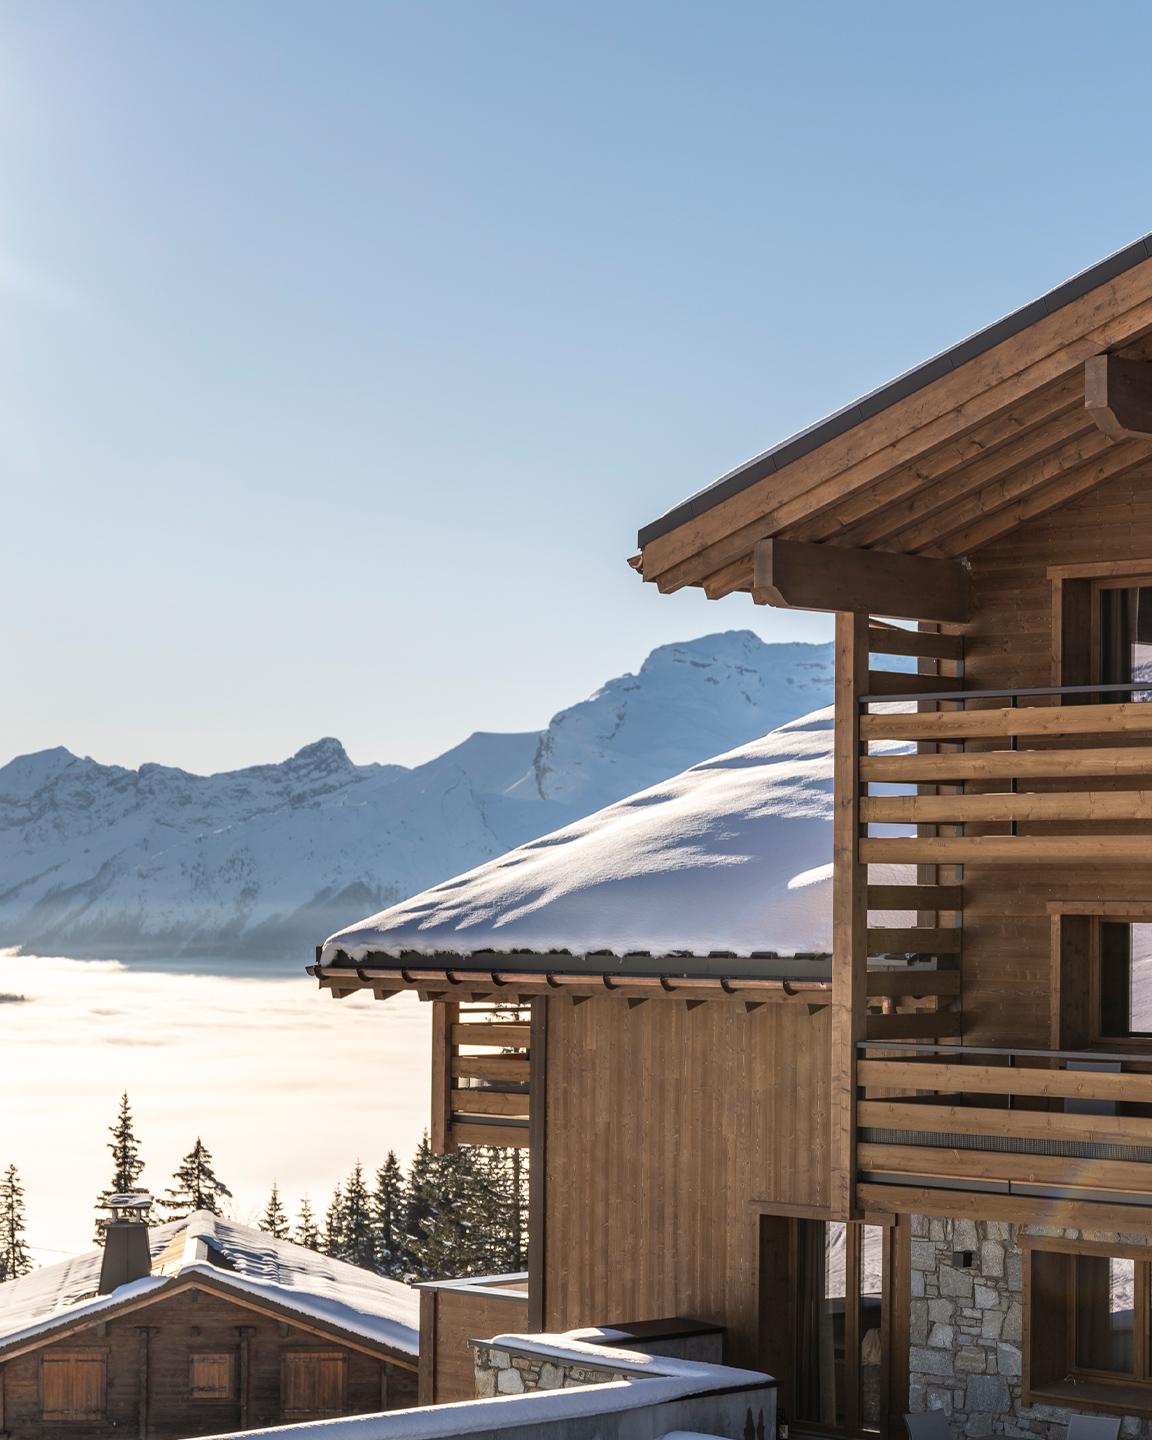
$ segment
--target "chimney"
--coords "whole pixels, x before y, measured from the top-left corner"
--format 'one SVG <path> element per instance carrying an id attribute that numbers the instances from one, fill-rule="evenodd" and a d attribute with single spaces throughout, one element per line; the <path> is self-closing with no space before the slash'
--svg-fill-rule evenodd
<path id="1" fill-rule="evenodd" d="M 151 1197 L 145 1193 L 111 1195 L 104 1206 L 112 1211 L 112 1219 L 106 1223 L 104 1234 L 104 1251 L 98 1290 L 98 1294 L 108 1294 L 121 1286 L 151 1275 L 151 1258 L 147 1220 Z"/>

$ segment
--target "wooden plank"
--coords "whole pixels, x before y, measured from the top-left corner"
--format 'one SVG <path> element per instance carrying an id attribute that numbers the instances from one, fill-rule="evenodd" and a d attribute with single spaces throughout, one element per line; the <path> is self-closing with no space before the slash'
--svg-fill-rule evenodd
<path id="1" fill-rule="evenodd" d="M 454 1124 L 452 1128 L 455 1149 L 461 1144 L 470 1144 L 509 1148 L 530 1148 L 530 1132 L 528 1128 L 494 1123 L 485 1124 Z"/>
<path id="2" fill-rule="evenodd" d="M 758 542 L 754 552 L 753 596 L 758 602 L 784 607 L 883 615 L 964 623 L 969 616 L 968 573 L 960 564 L 886 552 L 862 550 L 773 538 Z M 867 654 L 867 635 L 861 641 Z"/>
<path id="3" fill-rule="evenodd" d="M 1152 820 L 1152 792 L 1145 790 L 1099 791 L 879 797 L 862 799 L 861 818 L 864 823 L 935 823 L 996 822 L 1042 820 Z"/>
<path id="4" fill-rule="evenodd" d="M 963 908 L 964 894 L 962 885 L 911 884 L 907 885 L 885 884 L 869 884 L 867 888 L 867 903 L 869 910 L 908 910 L 922 912 L 959 911 Z"/>
<path id="5" fill-rule="evenodd" d="M 866 715 L 860 719 L 861 737 L 866 740 L 901 739 L 937 742 L 955 739 L 1006 738 L 1014 736 L 1043 736 L 1060 737 L 1083 734 L 1152 733 L 1152 705 L 1143 701 L 1084 706 L 1035 705 L 1016 708 L 1006 707 L 979 710 Z"/>
<path id="6" fill-rule="evenodd" d="M 527 1117 L 530 1112 L 530 1095 L 526 1092 L 510 1092 L 473 1088 L 465 1088 L 452 1091 L 452 1115 L 467 1114 L 520 1117 Z"/>
<path id="7" fill-rule="evenodd" d="M 933 693 L 949 687 L 949 678 L 933 674 L 913 674 L 905 672 L 870 670 L 867 678 L 868 694 L 872 696 L 879 695 L 919 693 Z M 957 688 L 962 688 L 962 683 L 958 680 L 954 682 Z"/>
<path id="8" fill-rule="evenodd" d="M 1075 836 L 934 837 L 861 840 L 859 850 L 865 864 L 902 864 L 925 863 L 945 864 L 1006 863 L 1071 863 L 1116 862 L 1143 865 L 1152 864 L 1152 836 Z"/>
<path id="9" fill-rule="evenodd" d="M 1099 1203 L 1082 1200 L 1056 1200 L 982 1192 L 969 1192 L 921 1187 L 867 1183 L 857 1186 L 857 1195 L 862 1205 L 890 1209 L 903 1214 L 922 1214 L 982 1220 L 997 1219 L 1025 1225 L 1044 1225 L 1135 1233 L 1152 1233 L 1152 1208 L 1133 1205 Z"/>
<path id="10" fill-rule="evenodd" d="M 884 1128 L 918 1132 L 1002 1137 L 1018 1140 L 1062 1140 L 1137 1145 L 1152 1145 L 1152 1118 L 1110 1115 L 1086 1115 L 1061 1112 L 914 1103 L 890 1100 L 869 1100 L 858 1102 L 857 1117 L 860 1128 Z"/>
<path id="11" fill-rule="evenodd" d="M 863 1143 L 858 1146 L 858 1161 L 861 1171 L 885 1171 L 917 1176 L 959 1179 L 990 1180 L 1131 1192 L 1144 1195 L 1152 1193 L 1152 1166 L 1126 1160 L 1091 1160 L 1080 1157 L 1026 1155 L 1008 1152 L 985 1152 L 968 1149 Z"/>
<path id="12" fill-rule="evenodd" d="M 963 636 L 920 630 L 911 630 L 893 626 L 873 626 L 868 630 L 868 646 L 871 654 L 908 656 L 962 661 L 964 650 Z"/>
<path id="13" fill-rule="evenodd" d="M 861 779 L 867 783 L 937 783 L 949 781 L 976 781 L 1018 778 L 1123 776 L 1152 777 L 1152 748 L 1117 748 L 1113 749 L 988 751 L 961 753 L 862 757 L 860 764 Z"/>
<path id="14" fill-rule="evenodd" d="M 1084 403 L 1087 414 L 1103 433 L 1114 440 L 1135 439 L 1152 440 L 1152 364 L 1145 360 L 1123 358 L 1116 355 L 1102 354 L 1088 358 L 1084 368 Z"/>
<path id="15" fill-rule="evenodd" d="M 963 1017 L 958 1014 L 942 1011 L 925 1011 L 909 1014 L 883 1015 L 868 1015 L 866 1023 L 866 1038 L 870 1040 L 922 1039 L 935 1040 L 958 1038 L 963 1034 Z"/>
<path id="16" fill-rule="evenodd" d="M 959 970 L 931 970 L 909 969 L 905 970 L 871 970 L 867 976 L 867 995 L 872 998 L 883 998 L 945 996 L 950 997 L 959 995 L 961 987 L 961 974 Z"/>
<path id="17" fill-rule="evenodd" d="M 495 1056 L 458 1056 L 453 1059 L 451 1071 L 454 1078 L 461 1078 L 528 1082 L 530 1061 L 523 1055 Z"/>
<path id="18" fill-rule="evenodd" d="M 889 1089 L 933 1090 L 946 1093 L 982 1093 L 1054 1098 L 1072 1098 L 1152 1103 L 1152 1074 L 1077 1071 L 970 1064 L 868 1059 L 858 1062 L 858 1084 Z"/>
<path id="19" fill-rule="evenodd" d="M 432 1007 L 432 1035 L 431 1058 L 432 1072 L 429 1140 L 432 1151 L 437 1154 L 449 1153 L 453 1150 L 450 1119 L 452 1098 L 453 1050 L 451 1035 L 459 1014 L 459 1004 L 437 1000 Z"/>
<path id="20" fill-rule="evenodd" d="M 831 1042 L 830 1203 L 834 1216 L 849 1220 L 855 1215 L 855 1116 L 857 1044 L 865 1035 L 867 970 L 867 874 L 858 855 L 859 815 L 859 697 L 866 683 L 868 660 L 868 615 L 838 612 L 835 630 L 836 682 L 834 718 L 832 1035 Z"/>
<path id="21" fill-rule="evenodd" d="M 528 1022 L 465 1022 L 452 1025 L 452 1042 L 457 1045 L 486 1046 L 506 1048 L 528 1048 L 530 1027 Z"/>
<path id="22" fill-rule="evenodd" d="M 925 927 L 901 928 L 869 927 L 867 931 L 868 955 L 906 953 L 949 955 L 961 953 L 962 931 L 957 927 Z"/>

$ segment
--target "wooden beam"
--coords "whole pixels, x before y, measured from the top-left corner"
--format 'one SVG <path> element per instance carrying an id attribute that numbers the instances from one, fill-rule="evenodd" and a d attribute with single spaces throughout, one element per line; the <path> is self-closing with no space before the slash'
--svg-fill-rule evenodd
<path id="1" fill-rule="evenodd" d="M 452 1127 L 454 1144 L 453 1150 L 462 1144 L 471 1144 L 509 1148 L 530 1148 L 530 1132 L 529 1127 L 505 1125 L 494 1122 L 485 1124 L 457 1124 Z"/>
<path id="2" fill-rule="evenodd" d="M 867 798 L 860 803 L 863 823 L 953 823 L 1049 820 L 1124 821 L 1152 820 L 1152 791 L 1134 790 L 920 796 L 898 796 Z"/>
<path id="3" fill-rule="evenodd" d="M 451 1034 L 453 1043 L 459 1045 L 523 1048 L 529 1047 L 530 1024 L 526 1022 L 488 1022 L 482 1020 L 453 1024 Z"/>
<path id="4" fill-rule="evenodd" d="M 868 1059 L 858 1063 L 858 1084 L 889 1089 L 929 1090 L 953 1094 L 973 1093 L 1015 1095 L 1051 1098 L 1072 1098 L 1147 1103 L 1152 1102 L 1152 1074 L 1060 1070 L 946 1062 Z"/>
<path id="5" fill-rule="evenodd" d="M 868 1015 L 866 1025 L 866 1039 L 871 1040 L 936 1040 L 958 1038 L 963 1034 L 963 1020 L 961 1015 L 942 1011 L 925 1011 L 909 1014 L 883 1015 Z"/>
<path id="6" fill-rule="evenodd" d="M 937 885 L 925 883 L 904 885 L 888 884 L 869 884 L 867 888 L 867 903 L 869 910 L 916 911 L 962 911 L 964 901 L 962 885 Z"/>
<path id="7" fill-rule="evenodd" d="M 862 1204 L 909 1214 L 919 1214 L 983 1220 L 997 1219 L 1022 1224 L 1133 1233 L 1152 1232 L 1152 1207 L 1064 1199 L 1052 1200 L 1037 1197 L 907 1186 L 866 1183 L 858 1186 L 857 1193 Z"/>
<path id="8" fill-rule="evenodd" d="M 859 1127 L 887 1129 L 925 1133 L 989 1136 L 1014 1140 L 1064 1140 L 1091 1143 L 1152 1145 L 1152 1118 L 1111 1115 L 1088 1115 L 1050 1111 L 1032 1111 L 886 1100 L 867 1100 L 857 1105 Z"/>
<path id="9" fill-rule="evenodd" d="M 526 1055 L 457 1056 L 452 1059 L 451 1071 L 454 1078 L 462 1078 L 526 1082 L 529 1078 L 529 1059 Z"/>
<path id="10" fill-rule="evenodd" d="M 912 714 L 867 714 L 860 719 L 861 735 L 864 740 L 904 739 L 936 742 L 962 738 L 1005 738 L 1025 736 L 1049 736 L 1057 738 L 1077 734 L 1136 734 L 1152 732 L 1152 705 L 1143 701 L 1077 706 L 1041 705 L 963 711 L 927 712 Z"/>
<path id="11" fill-rule="evenodd" d="M 918 630 L 909 630 L 893 626 L 874 626 L 869 627 L 868 636 L 870 654 L 909 656 L 959 661 L 963 659 L 964 645 L 963 636 Z"/>
<path id="12" fill-rule="evenodd" d="M 544 1332 L 549 1314 L 546 1281 L 547 1270 L 546 1226 L 548 1203 L 547 1132 L 547 1074 L 548 998 L 533 999 L 531 1010 L 530 1093 L 532 1102 L 529 1129 L 530 1146 L 528 1240 L 528 1323 L 530 1330 Z"/>
<path id="13" fill-rule="evenodd" d="M 1089 416 L 1102 432 L 1113 440 L 1138 439 L 1152 441 L 1152 362 L 1102 354 L 1088 358 L 1084 367 L 1084 403 Z"/>
<path id="14" fill-rule="evenodd" d="M 467 1114 L 477 1114 L 527 1118 L 530 1114 L 530 1092 L 512 1092 L 473 1088 L 463 1088 L 452 1091 L 452 1115 Z"/>
<path id="15" fill-rule="evenodd" d="M 925 927 L 899 928 L 869 928 L 867 932 L 868 955 L 900 953 L 952 955 L 961 953 L 962 930 L 957 927 Z"/>
<path id="16" fill-rule="evenodd" d="M 887 1171 L 915 1176 L 985 1180 L 999 1180 L 1147 1194 L 1152 1192 L 1152 1166 L 1127 1161 L 1088 1159 L 1077 1157 L 1028 1155 L 1011 1152 L 982 1152 L 969 1149 L 866 1143 L 859 1146 L 859 1163 L 861 1171 Z"/>
<path id="17" fill-rule="evenodd" d="M 758 542 L 754 552 L 753 596 L 756 601 L 781 607 L 846 612 L 963 623 L 969 616 L 968 575 L 963 566 L 953 561 L 927 560 L 921 557 L 772 538 Z M 866 633 L 860 641 L 866 654 L 868 645 Z"/>
<path id="18" fill-rule="evenodd" d="M 910 864 L 1049 863 L 1088 864 L 1099 862 L 1114 862 L 1141 865 L 1152 864 L 1152 836 L 1081 835 L 1064 836 L 998 836 L 867 839 L 860 842 L 861 858 L 868 864 Z"/>
<path id="19" fill-rule="evenodd" d="M 886 755 L 862 757 L 860 764 L 861 779 L 865 782 L 914 784 L 972 780 L 979 781 L 1016 778 L 1121 776 L 1152 777 L 1152 747 L 1071 750 L 1057 749 L 1011 751 L 1001 750 L 915 755 Z"/>
<path id="20" fill-rule="evenodd" d="M 870 998 L 888 998 L 942 996 L 959 996 L 961 975 L 959 970 L 935 970 L 910 968 L 902 970 L 872 970 L 867 974 L 867 993 Z"/>
<path id="21" fill-rule="evenodd" d="M 835 670 L 833 834 L 833 927 L 830 1126 L 830 1205 L 834 1216 L 847 1220 L 855 1217 L 855 1118 L 857 1043 L 865 1036 L 867 969 L 867 873 L 858 856 L 859 814 L 859 697 L 868 678 L 868 615 L 842 612 L 835 617 Z"/>

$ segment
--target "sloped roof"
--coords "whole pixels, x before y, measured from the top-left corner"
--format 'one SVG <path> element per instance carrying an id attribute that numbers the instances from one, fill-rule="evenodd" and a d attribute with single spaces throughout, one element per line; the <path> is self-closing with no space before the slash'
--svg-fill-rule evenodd
<path id="1" fill-rule="evenodd" d="M 1099 432 L 1084 405 L 1083 366 L 1087 357 L 1106 352 L 1147 359 L 1152 297 L 1152 236 L 1144 237 L 932 359 L 739 466 L 640 530 L 637 569 L 664 592 L 698 584 L 712 597 L 753 588 L 752 549 L 759 540 L 773 537 L 938 556 L 968 554 L 1020 525 L 1148 462 L 1152 449 L 1142 440 L 1117 441 Z"/>
<path id="2" fill-rule="evenodd" d="M 252 1228 L 199 1210 L 189 1217 L 149 1229 L 153 1274 L 103 1295 L 97 1294 L 103 1252 L 98 1248 L 0 1284 L 0 1354 L 51 1334 L 56 1329 L 141 1300 L 197 1276 L 242 1298 L 266 1303 L 327 1329 L 415 1358 L 419 1351 L 419 1294 L 413 1288 Z"/>
<path id="3" fill-rule="evenodd" d="M 827 973 L 821 961 L 774 964 L 768 956 L 825 956 L 830 950 L 832 711 L 826 708 L 784 725 L 763 738 L 710 760 L 332 935 L 322 947 L 321 965 L 362 964 L 372 957 L 451 957 L 460 968 L 491 966 L 492 954 L 536 957 L 539 968 L 614 973 L 753 974 L 767 978 Z M 720 956 L 746 957 L 742 967 Z M 674 956 L 675 965 L 653 963 Z"/>

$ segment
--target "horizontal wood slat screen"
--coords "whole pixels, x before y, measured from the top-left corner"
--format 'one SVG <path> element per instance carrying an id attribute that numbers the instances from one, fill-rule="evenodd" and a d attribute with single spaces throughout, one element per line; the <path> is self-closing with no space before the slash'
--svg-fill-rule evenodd
<path id="1" fill-rule="evenodd" d="M 459 1003 L 436 1001 L 433 1006 L 433 1069 L 432 1148 L 438 1153 L 455 1150 L 462 1144 L 525 1148 L 529 1144 L 530 1096 L 530 1023 L 484 1005 L 471 1010 Z"/>

